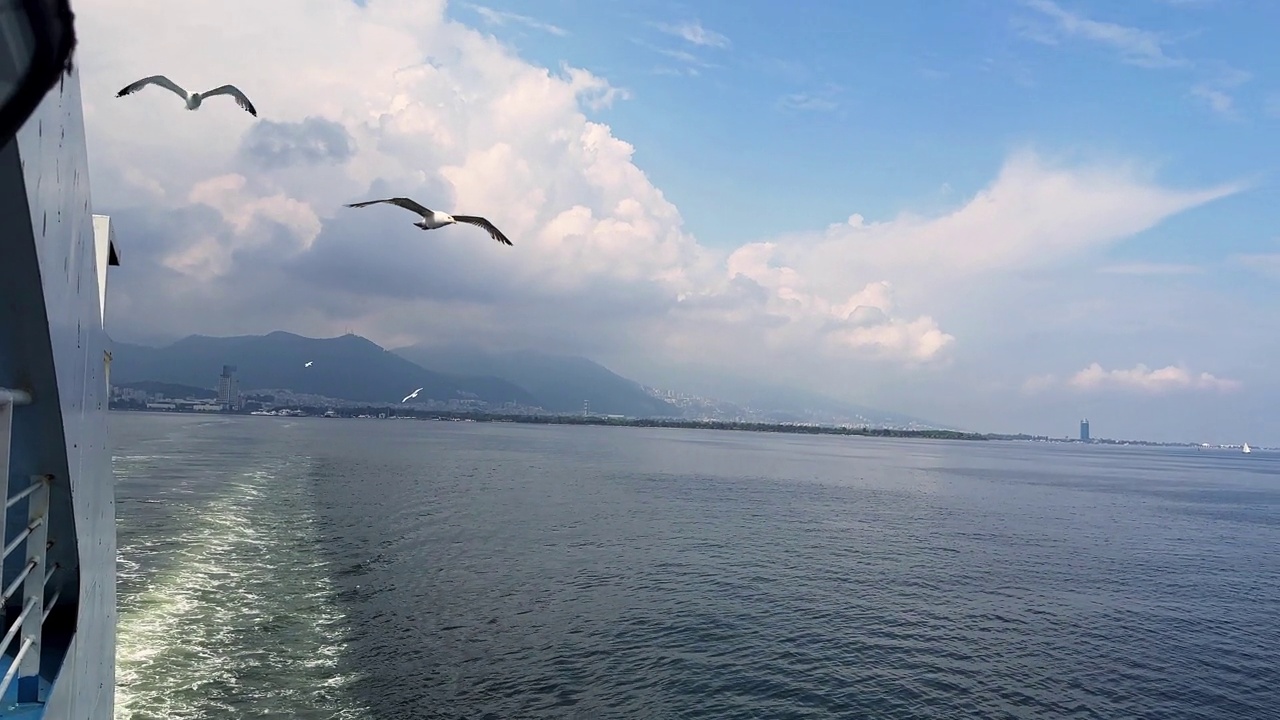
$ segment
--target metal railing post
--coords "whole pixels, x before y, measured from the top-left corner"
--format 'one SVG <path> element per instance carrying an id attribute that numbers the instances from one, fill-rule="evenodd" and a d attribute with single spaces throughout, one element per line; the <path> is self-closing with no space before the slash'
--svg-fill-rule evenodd
<path id="1" fill-rule="evenodd" d="M 10 462 L 12 433 L 13 403 L 0 396 L 0 493 L 7 499 L 9 494 L 10 478 Z M 0 513 L 0 547 L 6 543 L 6 534 L 7 506 L 5 511 Z"/>
<path id="2" fill-rule="evenodd" d="M 10 467 L 12 435 L 13 414 L 15 406 L 29 404 L 31 400 L 30 395 L 24 391 L 7 389 L 0 387 L 0 495 L 8 499 L 10 483 Z M 7 512 L 2 512 L 0 516 L 0 546 L 5 545 L 7 528 L 6 524 Z"/>
<path id="3" fill-rule="evenodd" d="M 29 496 L 28 503 L 29 524 L 36 524 L 26 541 L 28 564 L 34 564 L 33 570 L 26 575 L 23 587 L 23 604 L 31 603 L 32 607 L 43 609 L 46 578 L 46 559 L 50 482 L 46 476 L 33 476 L 32 481 L 40 484 Z M 43 612 L 31 612 L 23 620 L 21 634 L 24 644 L 30 644 L 29 650 L 21 659 L 19 666 L 17 697 L 19 703 L 39 703 L 40 662 L 42 638 Z"/>

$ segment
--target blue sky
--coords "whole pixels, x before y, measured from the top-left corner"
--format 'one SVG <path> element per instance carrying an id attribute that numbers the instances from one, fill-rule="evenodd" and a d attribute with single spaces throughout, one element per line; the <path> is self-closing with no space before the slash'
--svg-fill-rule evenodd
<path id="1" fill-rule="evenodd" d="M 1275 74 L 1274 29 L 1280 26 L 1280 5 L 1229 0 L 1137 0 L 1128 3 L 1062 2 L 1058 7 L 1079 17 L 1123 27 L 1140 36 L 1108 40 L 1061 28 L 1053 16 L 1017 0 L 956 0 L 952 2 L 802 2 L 779 14 L 777 3 L 755 0 L 733 3 L 489 2 L 482 7 L 532 17 L 565 31 L 561 36 L 511 20 L 499 25 L 465 2 L 450 5 L 452 17 L 483 27 L 550 68 L 566 60 L 604 75 L 634 95 L 600 116 L 637 148 L 637 161 L 679 207 L 689 227 L 703 243 L 735 245 L 795 228 L 786 212 L 806 216 L 818 224 L 847 218 L 851 205 L 869 219 L 887 219 L 904 210 L 922 211 L 974 193 L 988 182 L 1010 150 L 1028 144 L 1053 153 L 1123 155 L 1151 163 L 1161 180 L 1176 186 L 1255 178 L 1260 184 L 1249 192 L 1170 220 L 1157 230 L 1114 249 L 1116 259 L 1212 263 L 1233 252 L 1274 251 L 1280 195 L 1274 174 L 1280 155 L 1280 79 Z M 694 43 L 672 32 L 683 27 L 699 27 L 712 34 Z M 1231 106 L 1216 109 L 1197 89 L 1229 95 Z M 751 215 L 775 207 L 773 221 Z"/>
<path id="2" fill-rule="evenodd" d="M 112 281 L 119 339 L 291 331 L 322 337 L 352 329 L 390 348 L 425 341 L 582 353 L 646 384 L 709 393 L 766 381 L 973 429 L 1067 433 L 1086 415 L 1099 436 L 1280 443 L 1280 387 L 1270 360 L 1280 354 L 1280 150 L 1280 80 L 1271 37 L 1280 25 L 1280 5 L 1227 0 L 975 0 L 864 2 L 731 3 L 385 0 L 317 6 L 310 0 L 204 0 L 146 10 L 126 0 L 104 0 L 77 11 L 96 208 L 115 215 L 134 262 Z M 258 119 L 213 105 L 174 118 L 162 94 L 113 98 L 124 82 L 154 71 L 156 57 L 191 82 L 238 82 L 260 107 Z M 451 228 L 423 235 L 394 211 L 351 215 L 342 204 L 392 191 L 459 212 L 488 214 L 517 244 L 502 253 Z M 257 23 L 211 30 L 212 16 L 253 14 Z M 125 44 L 112 41 L 131 27 L 166 27 Z"/>

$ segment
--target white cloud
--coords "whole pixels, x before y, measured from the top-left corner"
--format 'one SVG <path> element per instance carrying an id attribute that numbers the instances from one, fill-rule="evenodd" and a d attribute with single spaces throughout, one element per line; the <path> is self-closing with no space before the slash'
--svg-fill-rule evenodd
<path id="1" fill-rule="evenodd" d="M 636 44 L 660 55 L 679 64 L 679 67 L 672 67 L 665 65 L 657 67 L 652 71 L 656 74 L 684 76 L 699 76 L 702 69 L 710 69 L 722 67 L 714 63 L 709 62 L 687 50 L 661 47 L 639 39 L 634 39 Z"/>
<path id="2" fill-rule="evenodd" d="M 1191 90 L 1191 94 L 1201 99 L 1215 112 L 1221 115 L 1232 116 L 1235 110 L 1234 97 L 1223 90 L 1210 84 L 1201 83 L 1193 86 Z"/>
<path id="3" fill-rule="evenodd" d="M 691 44 L 698 46 L 716 48 L 728 48 L 731 44 L 729 39 L 723 34 L 704 28 L 699 20 L 691 20 L 678 23 L 655 23 L 655 27 L 663 32 L 680 38 Z"/>
<path id="4" fill-rule="evenodd" d="M 1022 4 L 1038 12 L 1052 20 L 1052 26 L 1046 27 L 1024 22 L 1020 28 L 1027 38 L 1048 44 L 1055 44 L 1060 38 L 1078 38 L 1106 45 L 1118 51 L 1125 62 L 1139 66 L 1152 68 L 1181 66 L 1188 63 L 1184 60 L 1171 57 L 1165 51 L 1166 39 L 1158 33 L 1108 22 L 1096 21 L 1068 11 L 1050 0 L 1022 0 Z"/>
<path id="5" fill-rule="evenodd" d="M 310 0 L 190 0 L 179 7 L 134 0 L 100 0 L 77 10 L 81 67 L 97 211 L 114 213 L 130 263 L 112 284 L 113 326 L 124 331 L 226 334 L 288 329 L 307 334 L 337 334 L 349 328 L 385 344 L 462 339 L 509 345 L 549 345 L 585 352 L 607 351 L 751 370 L 778 380 L 837 385 L 854 381 L 868 364 L 897 371 L 945 368 L 966 337 L 948 326 L 948 316 L 995 280 L 1093 251 L 1156 225 L 1171 216 L 1241 189 L 1239 185 L 1171 190 L 1125 162 L 1064 165 L 1027 151 L 1013 154 L 989 186 L 939 216 L 904 215 L 868 223 L 860 214 L 825 229 L 799 219 L 796 234 L 721 251 L 701 245 L 685 230 L 680 212 L 633 162 L 633 148 L 590 114 L 630 95 L 586 69 L 565 66 L 554 71 L 528 63 L 491 37 L 445 18 L 443 1 L 401 0 L 335 4 L 318 13 Z M 254 99 L 262 118 L 256 121 L 230 103 L 210 103 L 193 113 L 162 91 L 115 98 L 118 87 L 155 71 L 196 86 L 234 81 Z M 411 226 L 414 216 L 391 206 L 345 209 L 343 202 L 405 194 L 442 210 L 488 215 L 516 244 L 502 248 L 473 227 L 454 227 L 425 233 Z M 209 35 L 203 17 L 255 17 Z"/>
<path id="6" fill-rule="evenodd" d="M 1221 117 L 1234 119 L 1239 115 L 1233 91 L 1252 79 L 1252 74 L 1218 61 L 1193 60 L 1171 56 L 1166 49 L 1171 40 L 1162 33 L 1113 23 L 1097 21 L 1069 11 L 1051 0 L 1020 0 L 1022 5 L 1041 14 L 1048 22 L 1015 16 L 1013 23 L 1016 30 L 1027 39 L 1049 45 L 1056 45 L 1065 39 L 1075 38 L 1108 46 L 1119 53 L 1122 61 L 1128 64 L 1151 69 L 1179 68 L 1199 74 L 1201 78 L 1192 84 L 1188 93 Z M 1185 5 L 1200 4 L 1200 0 L 1163 0 L 1170 4 Z"/>
<path id="7" fill-rule="evenodd" d="M 1105 370 L 1099 363 L 1093 363 L 1062 381 L 1053 375 L 1043 375 L 1030 378 L 1024 384 L 1024 391 L 1035 393 L 1057 387 L 1086 392 L 1103 391 L 1127 391 L 1153 395 L 1184 391 L 1230 392 L 1240 389 L 1240 381 L 1219 378 L 1207 372 L 1195 373 L 1184 367 L 1172 365 L 1157 369 L 1151 369 L 1141 363 L 1130 369 Z"/>
<path id="8" fill-rule="evenodd" d="M 837 109 L 839 104 L 836 98 L 842 90 L 838 85 L 828 84 L 821 89 L 814 91 L 793 93 L 781 97 L 778 102 L 781 107 L 794 110 L 809 111 L 828 111 Z"/>
<path id="9" fill-rule="evenodd" d="M 1238 114 L 1233 91 L 1252 79 L 1252 74 L 1220 63 L 1215 65 L 1206 77 L 1192 86 L 1190 93 L 1205 103 L 1215 112 L 1227 118 L 1235 118 Z"/>
<path id="10" fill-rule="evenodd" d="M 950 212 L 930 219 L 906 214 L 888 221 L 868 223 L 860 215 L 828 228 L 826 232 L 793 239 L 781 253 L 803 273 L 832 283 L 851 275 L 879 274 L 872 279 L 907 277 L 921 284 L 967 283 L 974 275 L 1046 266 L 1154 227 L 1165 218 L 1241 190 L 1240 184 L 1194 190 L 1174 190 L 1158 187 L 1132 165 L 1103 163 L 1070 167 L 1052 164 L 1033 152 L 1023 151 L 1010 157 L 993 183 Z"/>
<path id="11" fill-rule="evenodd" d="M 1203 268 L 1195 265 L 1168 263 L 1128 263 L 1122 264 L 1107 265 L 1099 268 L 1099 272 L 1107 274 L 1134 275 L 1140 276 L 1155 275 L 1178 275 L 1197 274 L 1203 272 Z"/>
<path id="12" fill-rule="evenodd" d="M 1280 93 L 1272 93 L 1267 95 L 1263 102 L 1263 111 L 1268 117 L 1280 119 Z"/>
<path id="13" fill-rule="evenodd" d="M 719 33 L 704 28 L 698 19 L 679 23 L 649 23 L 663 33 L 682 39 L 697 48 L 708 49 L 727 49 L 731 43 L 727 37 Z M 639 44 L 669 59 L 681 63 L 683 67 L 673 68 L 664 65 L 655 68 L 654 73 L 695 76 L 700 75 L 699 68 L 708 69 L 719 67 L 688 50 L 682 49 L 658 47 L 641 40 L 634 40 Z"/>
<path id="14" fill-rule="evenodd" d="M 1244 253 L 1230 256 L 1229 260 L 1234 263 L 1267 277 L 1280 278 L 1280 253 Z"/>
<path id="15" fill-rule="evenodd" d="M 744 245 L 729 256 L 727 262 L 730 282 L 743 277 L 769 292 L 763 310 L 775 318 L 786 318 L 789 322 L 780 326 L 794 335 L 795 328 L 805 326 L 805 333 L 840 353 L 869 351 L 879 356 L 916 362 L 935 360 L 954 341 L 954 337 L 941 331 L 935 321 L 927 315 L 908 319 L 893 316 L 896 310 L 891 284 L 883 281 L 869 283 L 847 296 L 829 300 L 824 294 L 810 290 L 805 279 L 794 268 L 772 264 L 777 245 L 768 242 Z M 806 338 L 790 337 L 803 342 Z"/>
<path id="16" fill-rule="evenodd" d="M 568 31 L 558 26 L 540 21 L 532 17 L 510 12 L 497 10 L 484 6 L 472 4 L 466 4 L 490 24 L 499 25 L 504 25 L 510 22 L 524 25 L 533 29 L 540 30 L 558 36 L 568 36 Z"/>

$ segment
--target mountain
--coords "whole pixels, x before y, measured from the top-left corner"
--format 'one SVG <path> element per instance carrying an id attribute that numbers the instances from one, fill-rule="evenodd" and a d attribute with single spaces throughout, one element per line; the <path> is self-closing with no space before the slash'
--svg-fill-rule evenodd
<path id="1" fill-rule="evenodd" d="M 393 352 L 423 367 L 443 373 L 459 374 L 469 372 L 501 377 L 529 391 L 539 405 L 550 412 L 565 413 L 580 413 L 586 400 L 591 412 L 639 417 L 681 417 L 681 411 L 669 403 L 651 396 L 640 384 L 616 374 L 599 364 L 585 358 L 541 353 L 529 350 L 495 353 L 472 347 L 456 346 L 437 347 L 417 345 L 397 349 Z"/>
<path id="2" fill-rule="evenodd" d="M 953 428 L 907 416 L 840 402 L 824 398 L 808 399 L 802 391 L 793 396 L 772 397 L 771 393 L 754 394 L 749 392 L 744 394 L 751 400 L 744 402 L 730 401 L 687 393 L 645 388 L 652 396 L 666 399 L 676 405 L 686 417 L 771 423 L 801 423 L 831 425 L 852 425 L 907 430 L 956 430 Z"/>
<path id="3" fill-rule="evenodd" d="M 181 384 L 152 381 L 144 381 L 113 383 L 116 387 L 133 389 L 152 394 L 173 398 L 216 399 L 219 393 L 214 389 Z"/>
<path id="4" fill-rule="evenodd" d="M 497 405 L 511 401 L 525 406 L 538 404 L 529 392 L 511 382 L 472 371 L 453 375 L 427 370 L 353 333 L 335 338 L 313 339 L 277 330 L 265 336 L 212 337 L 193 335 L 160 348 L 114 343 L 112 366 L 113 385 L 149 381 L 215 388 L 224 364 L 236 366 L 241 390 L 282 389 L 346 400 L 372 402 L 397 402 L 418 387 L 424 388 L 418 398 L 442 401 L 471 398 Z"/>
<path id="5" fill-rule="evenodd" d="M 690 417 L 740 418 L 761 422 L 799 422 L 829 424 L 849 424 L 900 429 L 933 429 L 954 430 L 958 428 L 928 420 L 839 400 L 817 393 L 753 378 L 738 377 L 730 369 L 720 368 L 712 371 L 703 366 L 691 365 L 667 365 L 653 368 L 651 373 L 658 384 L 667 388 L 680 388 L 676 393 L 650 388 L 651 395 L 671 400 Z"/>
<path id="6" fill-rule="evenodd" d="M 744 403 L 753 407 L 772 408 L 775 412 L 796 414 L 811 419 L 817 417 L 843 418 L 847 421 L 894 428 L 911 429 L 960 430 L 952 427 L 916 417 L 832 399 L 818 394 L 796 389 L 762 385 L 751 389 L 741 399 Z"/>
<path id="7" fill-rule="evenodd" d="M 843 402 L 812 393 L 732 376 L 724 371 L 709 374 L 677 370 L 663 383 L 682 392 L 658 391 L 621 376 L 588 359 L 533 351 L 491 352 L 469 346 L 411 346 L 389 351 L 355 334 L 316 340 L 277 330 L 265 336 L 212 337 L 193 335 L 159 348 L 117 342 L 113 344 L 112 384 L 156 391 L 166 385 L 215 388 L 223 365 L 236 365 L 241 391 L 286 389 L 298 393 L 359 402 L 393 403 L 422 386 L 421 400 L 445 401 L 472 398 L 497 406 L 509 402 L 557 413 L 581 413 L 585 400 L 592 412 L 640 417 L 686 417 L 779 422 L 844 423 L 906 429 L 955 429 L 920 419 Z"/>

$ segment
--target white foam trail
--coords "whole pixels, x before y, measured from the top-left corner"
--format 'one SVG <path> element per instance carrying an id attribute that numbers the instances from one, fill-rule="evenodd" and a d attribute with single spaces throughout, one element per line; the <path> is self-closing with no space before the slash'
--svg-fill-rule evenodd
<path id="1" fill-rule="evenodd" d="M 213 716 L 364 717 L 369 713 L 343 706 L 351 702 L 340 689 L 353 678 L 341 676 L 337 665 L 344 649 L 340 639 L 344 619 L 332 599 L 335 592 L 319 557 L 309 498 L 303 498 L 300 479 L 256 471 L 227 486 L 225 494 L 205 506 L 191 505 L 168 525 L 177 537 L 141 538 L 120 550 L 121 577 L 143 585 L 140 590 L 121 596 L 118 629 L 116 714 L 118 720 L 201 718 Z M 160 540 L 181 543 L 165 569 L 146 576 L 145 546 Z"/>

